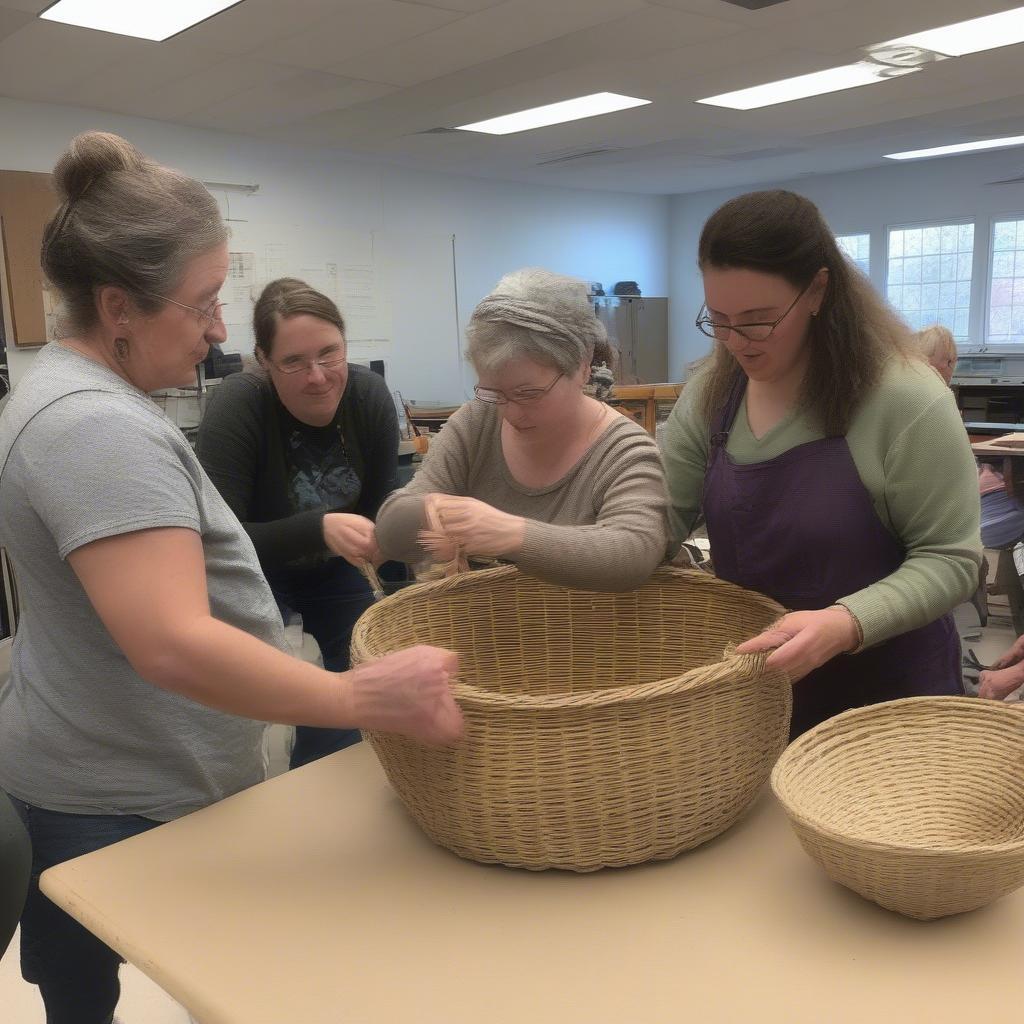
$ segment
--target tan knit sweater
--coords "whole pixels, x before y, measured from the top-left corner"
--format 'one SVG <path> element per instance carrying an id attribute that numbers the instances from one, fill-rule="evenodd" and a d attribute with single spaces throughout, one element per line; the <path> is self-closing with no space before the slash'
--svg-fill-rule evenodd
<path id="1" fill-rule="evenodd" d="M 502 453 L 499 410 L 492 405 L 472 401 L 459 409 L 433 441 L 418 473 L 406 487 L 388 497 L 377 516 L 377 541 L 386 557 L 412 562 L 424 558 L 415 538 L 424 525 L 423 497 L 431 492 L 473 497 L 528 521 L 522 550 L 510 558 L 522 571 L 551 582 L 579 589 L 623 591 L 642 585 L 666 555 L 669 544 L 668 499 L 657 445 L 643 429 L 623 416 L 610 424 L 574 467 L 557 482 L 544 488 L 525 488 L 512 477 Z"/>

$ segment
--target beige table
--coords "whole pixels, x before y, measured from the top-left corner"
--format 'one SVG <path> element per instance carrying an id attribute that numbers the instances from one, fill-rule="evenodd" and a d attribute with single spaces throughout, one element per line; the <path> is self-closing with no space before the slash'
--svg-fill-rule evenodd
<path id="1" fill-rule="evenodd" d="M 406 816 L 365 743 L 245 792 L 197 814 L 53 869 L 43 876 L 44 891 L 179 1000 L 204 1024 L 612 1024 L 737 1024 L 749 1021 L 789 1024 L 1007 1024 L 1024 1020 L 1024 895 L 1019 893 L 975 914 L 924 924 L 894 916 L 832 884 L 803 853 L 776 803 L 767 792 L 748 817 L 721 838 L 672 862 L 582 876 L 559 873 L 533 874 L 465 862 L 430 844 Z"/>

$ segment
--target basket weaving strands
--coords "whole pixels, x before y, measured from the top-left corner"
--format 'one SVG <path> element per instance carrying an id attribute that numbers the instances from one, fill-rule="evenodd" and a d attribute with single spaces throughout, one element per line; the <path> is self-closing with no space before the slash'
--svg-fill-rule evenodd
<path id="1" fill-rule="evenodd" d="M 352 638 L 354 664 L 419 642 L 448 647 L 460 653 L 461 665 L 455 693 L 466 720 L 466 737 L 453 748 L 431 748 L 401 737 L 370 733 L 369 738 L 391 782 L 416 821 L 433 840 L 466 858 L 534 869 L 556 867 L 582 871 L 671 857 L 726 830 L 753 801 L 786 743 L 792 694 L 785 678 L 764 668 L 765 656 L 722 656 L 725 649 L 765 628 L 783 612 L 773 601 L 698 572 L 663 567 L 639 590 L 621 594 L 572 591 L 525 576 L 512 567 L 502 567 L 409 588 L 366 612 Z"/>
<path id="2" fill-rule="evenodd" d="M 956 697 L 919 697 L 898 700 L 844 712 L 803 735 L 788 748 L 772 773 L 772 787 L 786 810 L 804 848 L 834 880 L 886 908 L 924 921 L 976 909 L 1024 885 L 1024 711 L 994 701 Z"/>

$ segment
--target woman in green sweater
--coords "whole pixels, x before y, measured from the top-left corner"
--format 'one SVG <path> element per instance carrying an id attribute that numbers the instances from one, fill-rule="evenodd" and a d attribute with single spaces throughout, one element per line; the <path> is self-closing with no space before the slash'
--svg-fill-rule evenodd
<path id="1" fill-rule="evenodd" d="M 684 539 L 703 510 L 717 575 L 773 597 L 793 612 L 739 648 L 741 652 L 772 650 L 767 664 L 786 672 L 795 683 L 793 735 L 848 708 L 903 696 L 962 693 L 959 642 L 949 611 L 974 593 L 981 559 L 976 469 L 951 392 L 926 364 L 909 356 L 909 332 L 838 249 L 831 231 L 811 201 L 786 191 L 748 193 L 723 205 L 705 224 L 698 249 L 706 299 L 696 325 L 717 342 L 705 368 L 687 385 L 668 423 L 664 459 L 679 539 Z"/>

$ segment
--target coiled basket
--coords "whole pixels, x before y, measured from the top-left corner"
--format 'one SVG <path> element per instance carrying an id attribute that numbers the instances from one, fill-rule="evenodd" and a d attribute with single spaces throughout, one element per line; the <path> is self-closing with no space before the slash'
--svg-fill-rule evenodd
<path id="1" fill-rule="evenodd" d="M 977 698 L 923 697 L 898 700 L 844 712 L 799 737 L 784 753 L 772 773 L 772 787 L 785 808 L 805 850 L 836 881 L 884 907 L 910 917 L 927 920 L 980 908 L 1024 885 L 1024 710 Z"/>
<path id="2" fill-rule="evenodd" d="M 727 647 L 753 635 L 777 619 L 783 610 L 773 601 L 702 573 L 664 567 L 637 591 L 613 594 L 569 590 L 523 575 L 513 567 L 499 567 L 409 588 L 372 607 L 360 620 L 353 635 L 353 664 L 419 643 L 448 647 L 462 656 L 455 694 L 466 721 L 465 737 L 453 748 L 432 748 L 395 735 L 367 734 L 399 798 L 430 838 L 464 858 L 532 869 L 560 868 L 582 871 L 672 857 L 723 832 L 751 805 L 787 740 L 792 694 L 784 676 L 764 669 L 764 656 L 722 656 Z"/>

